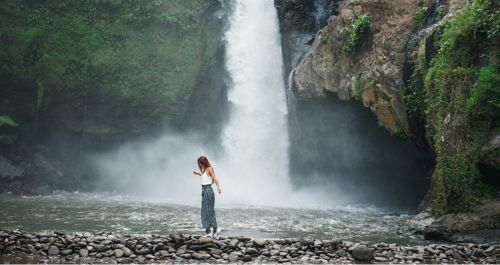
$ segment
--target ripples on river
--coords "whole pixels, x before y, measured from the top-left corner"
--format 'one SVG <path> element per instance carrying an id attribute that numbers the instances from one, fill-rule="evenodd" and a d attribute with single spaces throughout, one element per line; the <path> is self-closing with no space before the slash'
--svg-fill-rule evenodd
<path id="1" fill-rule="evenodd" d="M 116 194 L 59 193 L 49 196 L 18 197 L 14 196 L 0 196 L 0 228 L 17 228 L 30 231 L 53 230 L 69 232 L 98 231 L 108 231 L 131 234 L 202 233 L 200 221 L 200 209 L 198 205 L 180 205 L 171 203 L 150 201 Z M 384 212 L 370 207 L 359 208 L 353 207 L 284 208 L 247 206 L 241 205 L 216 205 L 216 212 L 219 226 L 223 228 L 223 234 L 229 236 L 248 236 L 254 238 L 289 238 L 310 237 L 324 239 L 333 239 L 375 241 L 379 242 L 416 244 L 422 242 L 421 238 L 406 230 L 404 222 L 412 216 L 405 214 Z"/>

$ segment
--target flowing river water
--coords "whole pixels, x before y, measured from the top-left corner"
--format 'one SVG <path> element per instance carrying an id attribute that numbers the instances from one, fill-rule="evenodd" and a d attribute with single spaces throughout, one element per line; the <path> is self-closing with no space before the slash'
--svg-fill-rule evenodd
<path id="1" fill-rule="evenodd" d="M 99 193 L 72 193 L 63 192 L 48 196 L 37 196 L 29 197 L 7 196 L 0 197 L 0 228 L 16 228 L 29 231 L 93 232 L 108 231 L 125 234 L 155 234 L 178 233 L 202 234 L 199 205 L 183 205 L 164 202 L 147 201 L 134 197 L 115 194 Z M 218 221 L 223 229 L 222 234 L 228 236 L 246 236 L 254 238 L 302 238 L 309 237 L 323 239 L 363 240 L 365 241 L 410 244 L 421 244 L 423 240 L 406 229 L 405 223 L 411 216 L 406 214 L 386 212 L 372 207 L 351 207 L 293 208 L 263 207 L 240 205 L 218 205 L 216 209 Z"/>

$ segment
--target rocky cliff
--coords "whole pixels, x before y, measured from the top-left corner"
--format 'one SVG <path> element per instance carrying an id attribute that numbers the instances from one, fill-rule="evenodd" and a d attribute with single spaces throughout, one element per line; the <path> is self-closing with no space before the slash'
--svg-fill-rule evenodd
<path id="1" fill-rule="evenodd" d="M 402 71 L 405 60 L 405 50 L 407 41 L 413 30 L 413 15 L 419 7 L 417 1 L 390 1 L 379 0 L 375 1 L 344 1 L 340 8 L 339 15 L 330 17 L 327 26 L 317 33 L 314 43 L 297 68 L 295 75 L 295 82 L 299 96 L 323 96 L 328 91 L 337 93 L 338 97 L 345 100 L 356 97 L 362 101 L 365 107 L 369 107 L 376 115 L 381 124 L 390 130 L 401 129 L 408 132 L 408 123 L 404 106 L 400 95 L 403 88 L 403 75 Z"/>
<path id="2" fill-rule="evenodd" d="M 216 135 L 218 128 L 211 122 L 217 115 L 217 110 L 208 113 L 199 106 L 212 105 L 225 107 L 219 102 L 225 99 L 224 51 L 222 41 L 224 15 L 220 1 L 213 0 L 151 1 L 29 1 L 7 0 L 0 7 L 0 106 L 0 155 L 22 170 L 25 176 L 34 178 L 30 186 L 35 188 L 40 182 L 60 187 L 77 187 L 68 183 L 92 177 L 84 158 L 86 154 L 111 147 L 124 141 L 150 134 L 166 126 L 176 129 L 195 129 L 209 135 Z"/>
<path id="3" fill-rule="evenodd" d="M 399 137 L 409 137 L 422 145 L 429 145 L 435 153 L 436 168 L 433 177 L 431 205 L 434 214 L 439 215 L 444 213 L 470 210 L 483 199 L 493 196 L 500 189 L 498 161 L 499 157 L 498 134 L 500 119 L 499 52 L 500 19 L 498 2 L 486 0 L 464 1 L 460 0 L 434 1 L 403 0 L 399 1 L 377 0 L 372 1 L 348 0 L 341 3 L 338 15 L 330 17 L 326 26 L 318 32 L 310 49 L 296 69 L 294 78 L 296 95 L 303 99 L 325 97 L 331 92 L 343 100 L 359 100 L 375 114 L 380 125 Z"/>

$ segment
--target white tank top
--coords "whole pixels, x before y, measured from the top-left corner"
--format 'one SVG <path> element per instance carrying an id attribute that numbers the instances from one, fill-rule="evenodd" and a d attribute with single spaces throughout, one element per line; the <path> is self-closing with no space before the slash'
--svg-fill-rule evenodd
<path id="1" fill-rule="evenodd" d="M 212 178 L 206 174 L 207 170 L 204 170 L 206 171 L 202 173 L 201 177 L 202 185 L 211 185 L 212 183 Z"/>

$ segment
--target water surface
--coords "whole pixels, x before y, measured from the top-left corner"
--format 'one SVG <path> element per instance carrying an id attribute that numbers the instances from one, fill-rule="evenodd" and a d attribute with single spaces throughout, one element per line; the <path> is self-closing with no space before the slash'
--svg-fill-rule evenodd
<path id="1" fill-rule="evenodd" d="M 130 234 L 202 233 L 200 217 L 200 209 L 198 205 L 182 205 L 166 202 L 157 202 L 116 194 L 59 193 L 54 195 L 28 197 L 0 196 L 0 228 L 16 228 L 29 231 L 55 230 L 64 232 L 107 231 Z M 254 238 L 292 238 L 309 237 L 321 239 L 361 240 L 375 242 L 414 244 L 422 244 L 423 240 L 406 229 L 405 223 L 411 216 L 406 214 L 386 212 L 369 207 L 359 208 L 346 206 L 342 207 L 290 208 L 263 207 L 239 205 L 216 205 L 217 218 L 225 236 L 248 236 Z"/>

